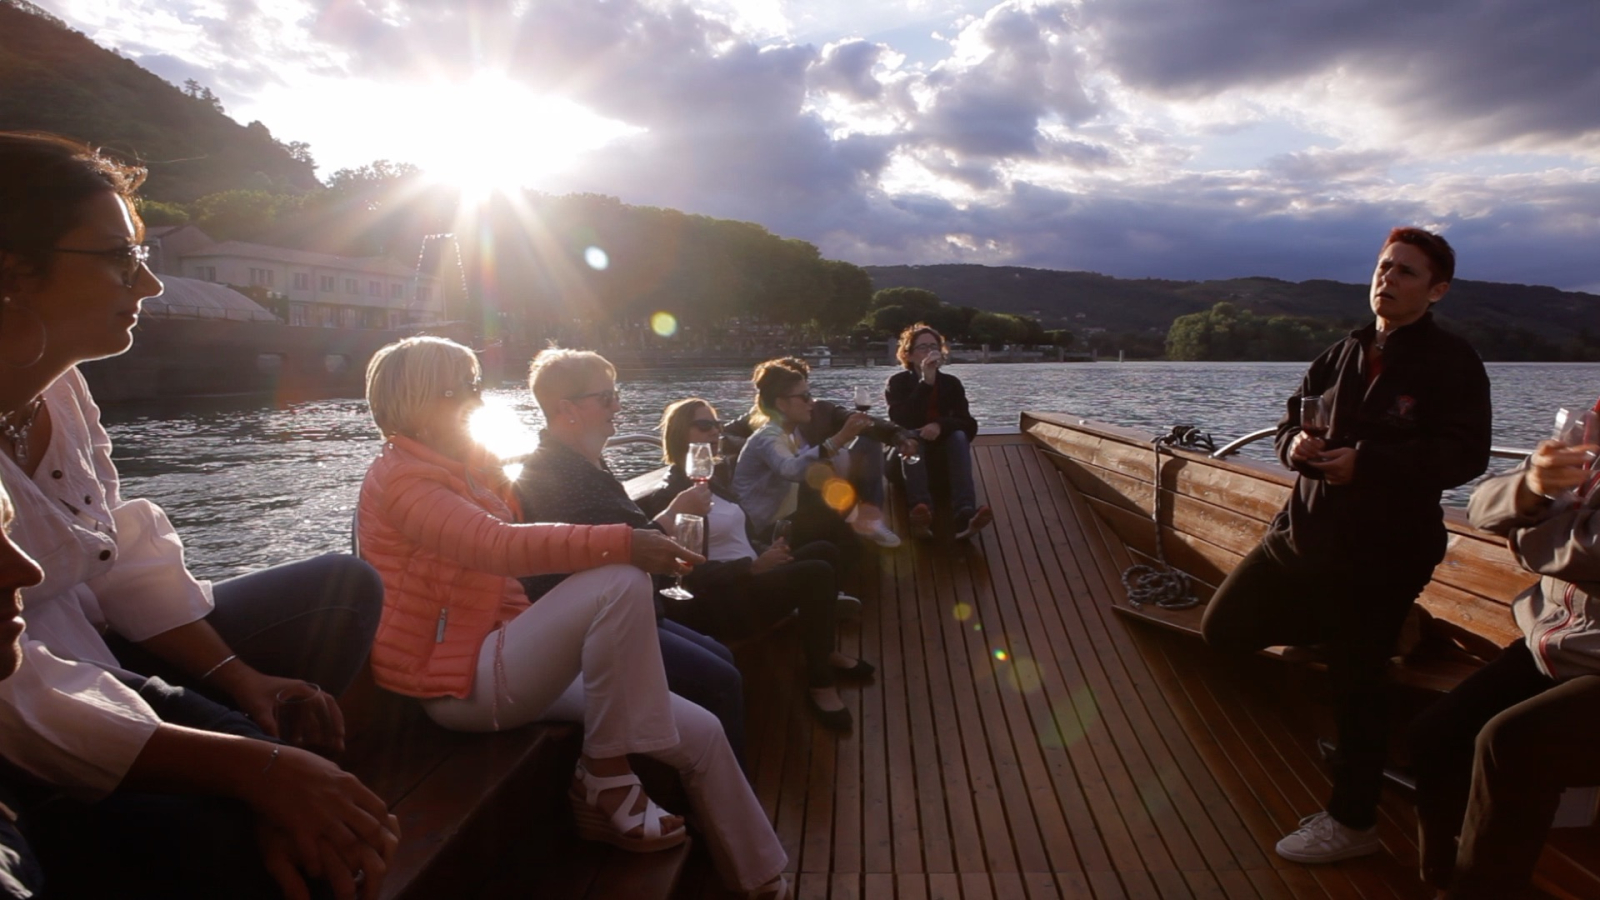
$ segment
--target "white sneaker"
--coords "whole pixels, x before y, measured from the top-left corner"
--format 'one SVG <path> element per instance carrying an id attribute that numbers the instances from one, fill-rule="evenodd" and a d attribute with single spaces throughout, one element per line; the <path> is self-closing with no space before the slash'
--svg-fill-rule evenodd
<path id="1" fill-rule="evenodd" d="M 1297 863 L 1327 863 L 1367 855 L 1381 851 L 1382 846 L 1374 828 L 1363 830 L 1352 829 L 1336 821 L 1325 810 L 1308 816 L 1301 820 L 1299 829 L 1280 840 L 1274 848 L 1279 856 Z"/>
<path id="2" fill-rule="evenodd" d="M 880 518 L 873 522 L 871 527 L 857 532 L 862 538 L 870 541 L 886 549 L 892 549 L 901 546 L 901 540 Z"/>

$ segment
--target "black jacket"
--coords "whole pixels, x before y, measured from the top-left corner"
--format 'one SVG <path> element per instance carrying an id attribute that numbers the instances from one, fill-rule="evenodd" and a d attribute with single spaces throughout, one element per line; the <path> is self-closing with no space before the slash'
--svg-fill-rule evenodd
<path id="1" fill-rule="evenodd" d="M 977 437 L 978 428 L 976 420 L 971 416 L 964 388 L 959 379 L 942 371 L 937 372 L 934 386 L 927 385 L 917 373 L 907 369 L 890 376 L 886 384 L 886 396 L 890 418 L 895 424 L 908 429 L 918 429 L 932 422 L 938 422 L 942 435 L 958 430 L 964 431 L 969 439 Z M 929 417 L 928 412 L 930 394 L 937 391 L 936 402 L 937 417 Z"/>
<path id="2" fill-rule="evenodd" d="M 1446 550 L 1446 532 L 1439 503 L 1441 492 L 1474 479 L 1487 469 L 1491 439 L 1490 381 L 1476 352 L 1462 339 L 1438 327 L 1431 313 L 1388 336 L 1381 374 L 1368 390 L 1363 372 L 1376 331 L 1375 322 L 1354 332 L 1316 358 L 1288 403 L 1274 442 L 1279 460 L 1299 473 L 1293 494 L 1272 527 L 1288 530 L 1297 554 L 1335 564 L 1436 565 Z M 1320 394 L 1332 410 L 1328 446 L 1358 448 L 1353 482 L 1330 487 L 1315 468 L 1291 465 L 1287 454 L 1299 427 L 1301 397 Z"/>

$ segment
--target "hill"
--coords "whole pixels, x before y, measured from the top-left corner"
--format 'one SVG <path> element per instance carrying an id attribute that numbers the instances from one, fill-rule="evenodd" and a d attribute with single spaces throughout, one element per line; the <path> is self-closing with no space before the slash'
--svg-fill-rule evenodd
<path id="1" fill-rule="evenodd" d="M 1224 300 L 1258 315 L 1304 317 L 1352 325 L 1368 318 L 1367 285 L 1321 280 L 1294 282 L 1262 277 L 1194 282 L 1151 279 L 1121 279 L 1089 272 L 955 264 L 914 266 L 866 266 L 875 290 L 899 286 L 930 289 L 948 303 L 996 312 L 1016 313 L 1036 317 L 1045 328 L 1065 328 L 1084 335 L 1100 329 L 1115 333 L 1164 332 L 1177 316 L 1205 311 Z M 1480 345 L 1486 358 L 1558 358 L 1560 349 L 1582 335 L 1586 345 L 1596 343 L 1600 328 L 1600 296 L 1540 286 L 1457 280 L 1439 308 L 1440 315 Z M 1519 352 L 1514 348 L 1525 345 L 1529 352 Z"/>
<path id="2" fill-rule="evenodd" d="M 153 200 L 185 202 L 210 193 L 245 186 L 281 191 L 302 191 L 318 186 L 310 159 L 298 159 L 259 122 L 241 125 L 227 116 L 209 92 L 193 97 L 133 62 L 99 46 L 26 0 L 0 0 L 0 128 L 43 130 L 68 135 L 142 161 L 151 173 L 142 193 Z"/>

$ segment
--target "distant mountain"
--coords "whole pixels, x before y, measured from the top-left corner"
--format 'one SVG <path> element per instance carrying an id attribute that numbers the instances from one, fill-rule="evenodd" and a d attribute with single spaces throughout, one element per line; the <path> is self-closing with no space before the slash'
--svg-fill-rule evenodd
<path id="1" fill-rule="evenodd" d="M 213 96 L 191 96 L 133 62 L 99 46 L 27 0 L 0 0 L 0 128 L 52 131 L 89 142 L 142 162 L 151 172 L 142 194 L 153 200 L 185 202 L 212 192 L 244 187 L 287 192 L 306 190 L 318 186 L 311 162 L 296 159 L 259 121 L 243 127 L 224 114 Z"/>
<path id="2" fill-rule="evenodd" d="M 873 280 L 874 290 L 903 286 L 932 290 L 948 303 L 996 312 L 1017 313 L 1037 317 L 1046 328 L 1065 328 L 1080 333 L 1093 329 L 1121 332 L 1165 331 L 1176 316 L 1203 311 L 1224 300 L 1262 315 L 1304 316 L 1327 320 L 1357 322 L 1369 317 L 1366 285 L 1320 280 L 1293 282 L 1261 277 L 1195 282 L 1151 279 L 1121 279 L 1089 272 L 955 264 L 943 265 L 864 267 Z M 1558 346 L 1584 332 L 1600 336 L 1600 296 L 1539 286 L 1457 280 L 1438 309 L 1441 316 L 1470 331 L 1523 332 Z"/>

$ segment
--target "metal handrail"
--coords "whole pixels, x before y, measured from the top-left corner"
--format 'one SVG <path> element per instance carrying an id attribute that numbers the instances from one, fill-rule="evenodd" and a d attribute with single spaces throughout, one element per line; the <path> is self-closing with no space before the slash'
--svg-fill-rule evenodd
<path id="1" fill-rule="evenodd" d="M 1229 442 L 1209 455 L 1213 459 L 1221 459 L 1238 452 L 1242 447 L 1276 434 L 1278 428 L 1272 427 L 1254 431 Z M 1492 446 L 1489 454 L 1496 458 L 1520 460 L 1531 454 L 1531 449 L 1510 447 Z"/>
<path id="2" fill-rule="evenodd" d="M 609 448 L 644 443 L 650 444 L 658 448 L 662 447 L 662 438 L 658 435 L 647 433 L 624 433 L 615 435 L 607 439 L 605 446 Z"/>

